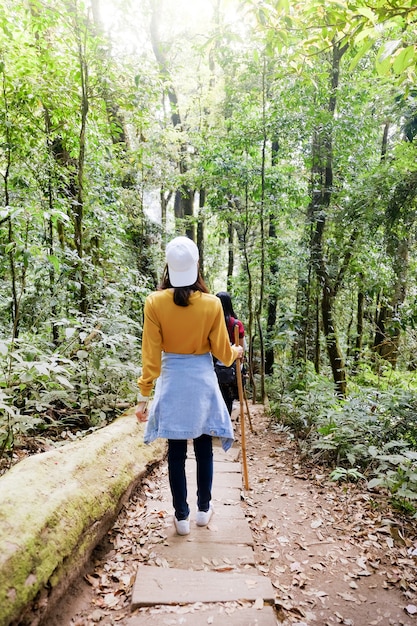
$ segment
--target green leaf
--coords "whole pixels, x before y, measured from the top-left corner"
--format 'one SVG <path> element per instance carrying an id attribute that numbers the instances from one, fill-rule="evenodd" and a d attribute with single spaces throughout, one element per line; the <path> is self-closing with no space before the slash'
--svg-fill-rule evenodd
<path id="1" fill-rule="evenodd" d="M 61 266 L 59 259 L 54 255 L 48 255 L 48 260 L 57 272 L 61 271 L 60 270 L 60 266 Z"/>
<path id="2" fill-rule="evenodd" d="M 393 69 L 396 74 L 399 75 L 416 60 L 416 54 L 414 46 L 408 46 L 399 52 L 395 59 L 393 63 Z"/>
<path id="3" fill-rule="evenodd" d="M 382 64 L 388 57 L 392 56 L 396 49 L 401 45 L 402 41 L 398 39 L 394 40 L 391 40 L 384 43 L 380 49 L 378 56 L 377 63 Z"/>
<path id="4" fill-rule="evenodd" d="M 352 465 L 354 464 L 356 459 L 355 460 L 355 455 L 352 453 L 348 452 L 346 456 L 350 464 Z"/>
<path id="5" fill-rule="evenodd" d="M 289 12 L 290 5 L 289 4 L 289 0 L 278 0 L 278 3 L 277 8 L 285 12 Z"/>
<path id="6" fill-rule="evenodd" d="M 380 76 L 386 76 L 389 72 L 391 66 L 391 62 L 390 58 L 386 58 L 383 62 L 381 62 L 377 59 L 375 64 L 377 71 Z"/>
<path id="7" fill-rule="evenodd" d="M 50 368 L 48 364 L 47 363 L 39 362 L 40 363 L 35 363 L 34 366 L 38 373 L 42 375 L 43 374 L 48 375 L 50 372 Z"/>
<path id="8" fill-rule="evenodd" d="M 381 460 L 386 461 L 394 465 L 399 465 L 406 460 L 405 456 L 401 454 L 394 454 L 390 455 L 380 455 L 378 458 Z"/>
<path id="9" fill-rule="evenodd" d="M 56 378 L 58 382 L 60 382 L 63 387 L 65 387 L 69 389 L 74 389 L 74 387 L 70 381 L 65 377 L 61 375 L 56 375 Z"/>
<path id="10" fill-rule="evenodd" d="M 372 489 L 376 487 L 383 486 L 384 484 L 384 480 L 381 478 L 375 478 L 368 481 L 367 486 L 368 489 Z"/>
<path id="11" fill-rule="evenodd" d="M 358 35 L 356 36 L 354 40 L 355 44 L 361 43 L 364 39 L 368 40 L 369 39 L 373 41 L 375 41 L 377 34 L 375 28 L 371 27 L 370 28 L 366 28 L 360 31 Z"/>
<path id="12" fill-rule="evenodd" d="M 65 335 L 66 339 L 71 339 L 69 338 L 73 337 L 76 332 L 76 329 L 72 327 L 67 327 L 65 330 Z"/>
<path id="13" fill-rule="evenodd" d="M 368 39 L 361 48 L 360 48 L 351 62 L 349 68 L 350 71 L 353 71 L 362 57 L 364 57 L 369 50 L 371 49 L 374 44 L 374 42 L 372 39 Z"/>
<path id="14" fill-rule="evenodd" d="M 362 15 L 368 19 L 373 22 L 377 22 L 377 17 L 375 13 L 368 7 L 358 7 L 357 12 L 361 15 Z"/>

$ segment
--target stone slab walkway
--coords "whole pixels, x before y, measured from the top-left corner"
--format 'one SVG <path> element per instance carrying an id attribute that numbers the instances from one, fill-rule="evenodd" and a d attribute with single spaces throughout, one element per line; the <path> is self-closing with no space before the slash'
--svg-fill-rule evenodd
<path id="1" fill-rule="evenodd" d="M 198 527 L 195 523 L 196 499 L 195 460 L 193 450 L 189 447 L 186 467 L 191 517 L 191 533 L 183 538 L 176 534 L 173 522 L 168 529 L 166 540 L 153 548 L 165 567 L 142 565 L 138 568 L 132 595 L 132 615 L 126 623 L 130 626 L 160 626 L 221 624 L 225 626 L 276 626 L 277 622 L 273 606 L 275 593 L 269 578 L 259 574 L 254 566 L 253 539 L 241 505 L 242 480 L 241 465 L 238 459 L 239 451 L 236 447 L 225 454 L 219 445 L 214 445 L 214 464 L 213 503 L 215 513 L 207 527 Z M 172 511 L 168 484 L 160 500 L 150 500 L 148 506 L 155 511 Z"/>

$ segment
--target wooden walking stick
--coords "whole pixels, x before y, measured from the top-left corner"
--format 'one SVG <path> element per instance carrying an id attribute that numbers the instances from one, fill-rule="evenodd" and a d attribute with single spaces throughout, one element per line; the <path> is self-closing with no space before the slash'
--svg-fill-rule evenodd
<path id="1" fill-rule="evenodd" d="M 241 438 L 242 460 L 244 480 L 244 486 L 247 491 L 249 489 L 249 485 L 247 464 L 246 451 L 245 420 L 244 416 L 243 393 L 243 389 L 241 369 L 241 358 L 236 358 L 236 370 L 240 408 L 240 418 Z M 236 324 L 234 331 L 235 346 L 239 346 L 239 329 Z"/>
<path id="2" fill-rule="evenodd" d="M 242 384 L 243 391 L 243 395 L 247 412 L 250 429 L 253 434 L 254 432 L 254 431 L 251 418 L 246 391 Z"/>

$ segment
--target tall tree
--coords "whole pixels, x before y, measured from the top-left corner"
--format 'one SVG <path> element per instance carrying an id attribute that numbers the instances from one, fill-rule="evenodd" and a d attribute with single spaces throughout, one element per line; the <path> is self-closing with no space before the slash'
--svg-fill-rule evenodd
<path id="1" fill-rule="evenodd" d="M 152 0 L 152 8 L 150 30 L 152 46 L 155 56 L 159 66 L 160 72 L 165 84 L 166 93 L 170 106 L 171 121 L 174 128 L 179 134 L 178 165 L 181 182 L 175 194 L 174 209 L 176 218 L 185 224 L 185 234 L 195 241 L 194 210 L 194 191 L 186 181 L 186 177 L 188 170 L 189 146 L 183 135 L 184 128 L 180 112 L 179 101 L 175 87 L 169 71 L 169 61 L 166 52 L 166 44 L 160 40 L 158 29 L 158 22 L 163 13 L 162 8 L 163 4 L 163 0 Z"/>

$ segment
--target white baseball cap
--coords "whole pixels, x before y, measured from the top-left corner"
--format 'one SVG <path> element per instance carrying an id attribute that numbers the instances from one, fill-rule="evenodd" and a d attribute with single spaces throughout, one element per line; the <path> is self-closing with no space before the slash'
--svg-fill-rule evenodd
<path id="1" fill-rule="evenodd" d="M 192 285 L 196 282 L 198 275 L 198 269 L 199 253 L 198 248 L 192 240 L 184 236 L 179 236 L 170 241 L 166 248 L 166 260 L 168 268 L 170 282 L 173 287 L 183 287 Z"/>

